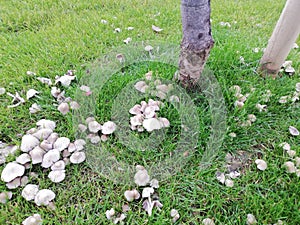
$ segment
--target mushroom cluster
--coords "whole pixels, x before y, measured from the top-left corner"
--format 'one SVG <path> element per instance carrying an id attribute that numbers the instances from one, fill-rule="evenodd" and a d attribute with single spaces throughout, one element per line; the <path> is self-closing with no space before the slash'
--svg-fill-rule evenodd
<path id="1" fill-rule="evenodd" d="M 234 91 L 234 95 L 236 98 L 236 102 L 235 100 L 234 106 L 238 108 L 242 108 L 244 105 L 247 99 L 250 95 L 250 93 L 246 93 L 244 96 L 241 92 L 241 87 L 237 85 L 235 85 L 230 88 L 230 89 L 233 93 Z"/>
<path id="2" fill-rule="evenodd" d="M 284 166 L 287 172 L 287 173 L 291 173 L 291 174 L 295 173 L 297 177 L 300 177 L 300 157 L 296 156 L 297 152 L 294 150 L 292 150 L 290 144 L 286 143 L 288 142 L 284 142 L 279 145 L 279 146 L 283 148 L 283 149 L 290 158 L 290 160 L 285 162 L 283 166 Z"/>
<path id="3" fill-rule="evenodd" d="M 160 108 L 163 104 L 162 102 L 153 100 L 154 99 L 149 99 L 148 104 L 145 100 L 140 102 L 142 103 L 134 105 L 129 111 L 130 114 L 133 115 L 130 119 L 130 126 L 132 130 L 135 130 L 139 132 L 143 132 L 145 130 L 148 132 L 152 132 L 153 130 L 157 130 L 171 126 L 170 125 L 170 121 L 169 123 L 168 119 L 162 117 L 158 117 L 157 113 L 160 109 Z"/>
<path id="4" fill-rule="evenodd" d="M 23 221 L 22 224 L 23 225 L 41 225 L 42 223 L 41 215 L 37 214 L 33 214 L 35 215 L 30 216 Z"/>

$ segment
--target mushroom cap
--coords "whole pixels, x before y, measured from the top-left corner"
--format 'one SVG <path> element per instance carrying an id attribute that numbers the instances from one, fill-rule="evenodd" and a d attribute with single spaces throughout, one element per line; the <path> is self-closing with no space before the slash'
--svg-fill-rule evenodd
<path id="1" fill-rule="evenodd" d="M 144 188 L 142 192 L 142 196 L 143 198 L 147 198 L 151 196 L 151 194 L 155 193 L 154 192 L 154 189 L 151 187 L 148 187 Z"/>
<path id="2" fill-rule="evenodd" d="M 219 172 L 216 172 L 216 177 L 219 182 L 223 184 L 225 183 L 225 178 L 226 180 L 225 175 L 225 174 L 221 172 L 217 171 Z"/>
<path id="3" fill-rule="evenodd" d="M 53 130 L 48 128 L 42 128 L 38 130 L 35 133 L 31 134 L 39 140 L 44 140 L 48 138 L 53 132 Z"/>
<path id="4" fill-rule="evenodd" d="M 102 133 L 106 135 L 111 134 L 116 130 L 116 126 L 117 127 L 115 123 L 111 121 L 109 121 L 105 122 L 102 126 Z"/>
<path id="5" fill-rule="evenodd" d="M 247 214 L 247 225 L 250 225 L 258 223 L 257 222 L 257 221 L 254 215 L 252 214 Z"/>
<path id="6" fill-rule="evenodd" d="M 212 219 L 208 218 L 204 218 L 206 219 L 203 219 L 202 224 L 205 225 L 215 225 L 215 224 Z"/>
<path id="7" fill-rule="evenodd" d="M 55 85 L 56 84 L 60 82 L 62 86 L 67 87 L 69 87 L 71 83 L 71 81 L 75 79 L 76 77 L 77 76 L 64 75 L 63 76 L 57 77 L 55 81 Z"/>
<path id="8" fill-rule="evenodd" d="M 233 181 L 230 179 L 226 179 L 225 181 L 225 185 L 228 187 L 233 187 L 234 185 L 234 181 Z"/>
<path id="9" fill-rule="evenodd" d="M 291 135 L 295 136 L 299 136 L 300 132 L 298 131 L 296 127 L 290 126 L 289 129 Z"/>
<path id="10" fill-rule="evenodd" d="M 124 197 L 125 197 L 127 201 L 131 202 L 132 201 L 140 198 L 140 193 L 135 189 L 133 190 L 126 190 L 124 193 Z"/>
<path id="11" fill-rule="evenodd" d="M 72 152 L 76 151 L 77 150 L 75 144 L 74 143 L 70 143 L 67 150 L 71 153 Z"/>
<path id="12" fill-rule="evenodd" d="M 284 163 L 284 165 L 286 168 L 288 173 L 295 173 L 296 172 L 296 168 L 294 163 L 290 161 L 288 161 Z"/>
<path id="13" fill-rule="evenodd" d="M 37 138 L 30 134 L 27 134 L 23 136 L 21 142 L 21 148 L 20 146 L 21 151 L 26 152 L 30 151 L 31 150 L 38 145 L 39 145 L 40 141 Z"/>
<path id="14" fill-rule="evenodd" d="M 149 183 L 150 179 L 150 178 L 146 169 L 140 169 L 142 170 L 138 170 L 135 175 L 134 178 L 135 183 L 139 186 L 145 186 Z"/>
<path id="15" fill-rule="evenodd" d="M 29 89 L 26 94 L 26 96 L 27 100 L 28 100 L 33 97 L 37 94 L 39 93 L 39 92 L 33 89 Z"/>
<path id="16" fill-rule="evenodd" d="M 101 126 L 97 121 L 90 121 L 88 124 L 89 131 L 93 133 L 96 133 L 101 130 L 102 127 Z"/>
<path id="17" fill-rule="evenodd" d="M 148 88 L 148 86 L 145 81 L 138 81 L 134 86 L 136 89 L 137 90 L 143 93 L 145 93 L 147 88 Z"/>
<path id="18" fill-rule="evenodd" d="M 51 170 L 53 171 L 60 170 L 64 170 L 65 168 L 65 162 L 62 160 L 60 160 L 56 162 L 51 166 Z"/>
<path id="19" fill-rule="evenodd" d="M 143 122 L 143 126 L 148 132 L 152 132 L 153 130 L 157 130 L 161 128 L 161 125 L 160 121 L 156 118 L 146 118 Z"/>
<path id="20" fill-rule="evenodd" d="M 130 123 L 133 127 L 137 126 L 142 125 L 144 118 L 142 114 L 140 114 L 130 117 Z"/>
<path id="21" fill-rule="evenodd" d="M 110 218 L 111 220 L 114 215 L 115 215 L 115 211 L 112 207 L 109 211 L 108 209 L 105 214 L 106 214 L 106 218 L 110 220 Z"/>
<path id="22" fill-rule="evenodd" d="M 55 171 L 51 171 L 48 176 L 48 177 L 52 182 L 57 183 L 58 183 L 64 180 L 66 176 L 65 171 L 66 170 L 53 170 Z"/>
<path id="23" fill-rule="evenodd" d="M 79 123 L 78 128 L 80 132 L 85 132 L 87 130 L 87 126 L 83 125 L 84 124 L 80 124 Z"/>
<path id="24" fill-rule="evenodd" d="M 25 167 L 24 166 L 19 164 L 15 162 L 11 162 L 6 165 L 1 174 L 1 180 L 5 182 L 9 182 L 13 180 L 18 177 L 22 176 L 23 175 L 25 171 Z"/>
<path id="25" fill-rule="evenodd" d="M 171 209 L 170 214 L 171 217 L 175 217 L 178 213 L 179 214 L 177 210 L 175 209 Z"/>
<path id="26" fill-rule="evenodd" d="M 54 121 L 43 119 L 39 120 L 36 124 L 38 127 L 39 128 L 43 128 L 50 129 L 54 130 L 56 126 L 56 123 Z"/>
<path id="27" fill-rule="evenodd" d="M 52 191 L 48 189 L 41 189 L 43 190 L 39 190 L 35 197 L 35 200 L 34 198 L 35 203 L 39 206 L 43 205 L 47 206 L 50 202 L 51 201 L 55 198 L 55 193 Z"/>
<path id="28" fill-rule="evenodd" d="M 83 139 L 78 139 L 76 140 L 75 140 L 74 144 L 76 148 L 77 151 L 79 151 L 83 150 L 85 145 L 86 145 L 86 141 Z"/>
<path id="29" fill-rule="evenodd" d="M 56 149 L 60 151 L 64 150 L 64 149 L 68 148 L 68 147 L 70 143 L 70 139 L 66 137 L 61 137 L 57 139 L 53 145 L 54 149 Z"/>
<path id="30" fill-rule="evenodd" d="M 170 123 L 168 119 L 166 118 L 161 117 L 159 118 L 158 118 L 160 122 L 162 127 L 169 127 L 170 125 Z"/>
<path id="31" fill-rule="evenodd" d="M 79 103 L 75 101 L 71 101 L 70 104 L 70 108 L 74 110 L 81 108 L 80 107 Z"/>
<path id="32" fill-rule="evenodd" d="M 134 115 L 141 114 L 141 105 L 137 104 L 133 106 L 129 111 L 130 114 Z"/>
<path id="33" fill-rule="evenodd" d="M 7 188 L 10 189 L 14 189 L 20 186 L 21 184 L 21 177 L 18 177 L 13 180 L 7 183 L 6 184 Z"/>
<path id="34" fill-rule="evenodd" d="M 21 194 L 27 201 L 34 200 L 35 197 L 39 190 L 39 186 L 37 185 L 31 184 L 27 184 L 22 191 L 22 194 Z"/>
<path id="35" fill-rule="evenodd" d="M 57 109 L 59 110 L 57 111 L 59 111 L 64 115 L 66 115 L 70 110 L 69 104 L 65 102 L 61 102 L 63 103 L 60 103 Z"/>
<path id="36" fill-rule="evenodd" d="M 145 51 L 146 51 L 150 52 L 151 50 L 152 52 L 153 48 L 151 45 L 147 45 L 146 47 L 145 45 L 145 49 L 144 47 Z"/>
<path id="37" fill-rule="evenodd" d="M 74 152 L 70 157 L 70 162 L 74 164 L 78 164 L 83 162 L 84 160 L 85 162 L 86 156 L 84 152 Z"/>
<path id="38" fill-rule="evenodd" d="M 47 140 L 43 140 L 40 144 L 40 147 L 46 151 L 48 151 L 52 149 L 53 149 L 53 144 Z"/>
<path id="39" fill-rule="evenodd" d="M 100 142 L 101 140 L 100 136 L 96 134 L 91 134 L 87 137 L 90 139 L 91 143 L 96 144 Z"/>
<path id="40" fill-rule="evenodd" d="M 60 151 L 58 149 L 54 149 L 49 151 L 44 155 L 43 160 L 41 166 L 44 168 L 48 168 L 50 167 L 56 162 L 60 159 Z"/>
<path id="41" fill-rule="evenodd" d="M 42 220 L 40 215 L 38 214 L 34 214 L 34 215 L 27 218 L 22 222 L 22 225 L 40 225 L 42 224 Z"/>
<path id="42" fill-rule="evenodd" d="M 153 188 L 157 188 L 155 189 L 159 188 L 159 181 L 157 179 L 152 179 L 150 182 L 150 186 Z"/>
<path id="43" fill-rule="evenodd" d="M 29 154 L 31 158 L 32 164 L 37 164 L 42 162 L 44 154 L 46 153 L 40 146 L 36 146 L 34 149 L 29 152 Z"/>
<path id="44" fill-rule="evenodd" d="M 23 164 L 27 163 L 31 161 L 30 155 L 28 153 L 24 153 L 22 154 L 16 158 L 16 162 L 18 162 L 20 164 L 25 165 Z"/>
<path id="45" fill-rule="evenodd" d="M 5 204 L 7 201 L 8 200 L 12 198 L 12 192 L 1 192 L 0 195 L 0 203 Z"/>
<path id="46" fill-rule="evenodd" d="M 145 118 L 152 118 L 156 116 L 156 111 L 155 113 L 156 108 L 157 107 L 148 105 L 144 110 L 143 112 L 145 116 Z"/>
<path id="47" fill-rule="evenodd" d="M 267 169 L 267 164 L 264 160 L 260 159 L 256 159 L 258 160 L 255 160 L 255 162 L 257 165 L 257 167 L 258 169 L 263 171 Z"/>

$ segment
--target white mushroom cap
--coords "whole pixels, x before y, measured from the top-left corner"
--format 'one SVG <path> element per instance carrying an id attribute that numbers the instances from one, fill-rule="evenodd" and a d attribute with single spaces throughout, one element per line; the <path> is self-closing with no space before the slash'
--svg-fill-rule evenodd
<path id="1" fill-rule="evenodd" d="M 257 222 L 257 221 L 254 215 L 252 214 L 247 214 L 247 225 L 250 225 L 258 223 Z"/>
<path id="2" fill-rule="evenodd" d="M 87 117 L 85 121 L 87 124 L 91 122 L 97 120 L 93 117 Z"/>
<path id="3" fill-rule="evenodd" d="M 116 125 L 115 123 L 111 121 L 108 121 L 104 123 L 102 127 L 102 133 L 106 135 L 111 134 L 115 131 L 117 126 Z"/>
<path id="4" fill-rule="evenodd" d="M 48 128 L 43 128 L 34 133 L 32 135 L 38 139 L 39 140 L 43 140 L 48 138 L 53 132 L 53 130 Z"/>
<path id="5" fill-rule="evenodd" d="M 62 160 L 60 160 L 56 162 L 51 166 L 51 170 L 53 171 L 60 170 L 64 170 L 65 168 L 65 162 Z"/>
<path id="6" fill-rule="evenodd" d="M 116 224 L 123 221 L 126 217 L 126 216 L 123 212 L 120 216 L 115 218 L 114 220 L 114 224 Z"/>
<path id="7" fill-rule="evenodd" d="M 50 167 L 56 162 L 60 159 L 60 151 L 58 149 L 54 149 L 49 151 L 44 155 L 43 160 L 41 166 L 44 168 L 48 168 Z"/>
<path id="8" fill-rule="evenodd" d="M 66 115 L 70 110 L 69 104 L 65 102 L 63 102 L 59 104 L 57 108 L 59 112 L 60 111 L 63 115 Z"/>
<path id="9" fill-rule="evenodd" d="M 136 200 L 140 198 L 140 193 L 135 189 L 133 190 L 126 190 L 124 193 L 124 195 L 127 201 L 132 202 L 130 201 Z"/>
<path id="10" fill-rule="evenodd" d="M 159 120 L 155 118 L 147 118 L 149 119 L 145 119 L 143 122 L 143 127 L 149 132 L 154 131 L 152 130 L 157 130 L 161 128 L 161 124 Z"/>
<path id="11" fill-rule="evenodd" d="M 93 133 L 97 133 L 100 129 L 101 130 L 102 127 L 101 126 L 97 121 L 90 121 L 88 124 L 89 131 Z"/>
<path id="12" fill-rule="evenodd" d="M 257 167 L 258 169 L 263 171 L 267 169 L 267 164 L 264 160 L 258 159 L 256 160 L 255 161 L 256 165 L 257 163 Z"/>
<path id="13" fill-rule="evenodd" d="M 62 153 L 62 155 L 65 159 L 65 157 L 68 157 L 72 154 L 68 151 L 70 150 L 65 149 Z"/>
<path id="14" fill-rule="evenodd" d="M 71 101 L 70 104 L 70 108 L 74 110 L 81 108 L 80 107 L 79 103 L 75 101 Z"/>
<path id="15" fill-rule="evenodd" d="M 156 116 L 155 108 L 154 106 L 150 106 L 148 105 L 144 110 L 145 119 L 146 118 L 152 118 Z"/>
<path id="16" fill-rule="evenodd" d="M 40 225 L 42 224 L 42 220 L 40 215 L 38 214 L 34 214 L 34 215 L 27 218 L 22 222 L 22 225 Z"/>
<path id="17" fill-rule="evenodd" d="M 54 149 L 59 149 L 57 150 L 61 151 L 65 149 L 68 148 L 68 147 L 70 143 L 70 139 L 66 137 L 61 137 L 57 139 L 53 145 Z"/>
<path id="18" fill-rule="evenodd" d="M 54 121 L 43 119 L 39 120 L 36 124 L 39 128 L 45 128 L 54 130 L 56 126 L 56 123 Z"/>
<path id="19" fill-rule="evenodd" d="M 12 192 L 1 192 L 0 195 L 0 203 L 5 204 L 7 201 L 8 200 L 12 198 Z"/>
<path id="20" fill-rule="evenodd" d="M 31 161 L 30 156 L 28 153 L 24 153 L 22 154 L 16 158 L 16 162 L 17 162 L 23 165 L 26 163 Z"/>
<path id="21" fill-rule="evenodd" d="M 156 88 L 156 89 L 164 93 L 168 93 L 169 92 L 171 88 L 168 86 L 164 84 L 159 84 L 161 85 L 157 85 Z"/>
<path id="22" fill-rule="evenodd" d="M 168 119 L 166 118 L 161 117 L 159 118 L 158 118 L 163 128 L 164 127 L 169 127 L 170 125 L 170 123 Z"/>
<path id="23" fill-rule="evenodd" d="M 143 93 L 145 93 L 147 88 L 149 87 L 146 83 L 145 81 L 138 81 L 134 86 L 136 89 L 137 90 Z"/>
<path id="24" fill-rule="evenodd" d="M 39 145 L 40 141 L 35 137 L 33 135 L 27 134 L 22 137 L 21 144 L 21 148 L 20 146 L 21 151 L 26 152 L 30 151 L 31 150 L 38 145 Z"/>
<path id="25" fill-rule="evenodd" d="M 134 115 L 141 114 L 141 105 L 137 104 L 133 106 L 129 111 L 130 114 Z"/>
<path id="26" fill-rule="evenodd" d="M 78 128 L 80 132 L 85 132 L 87 130 L 87 126 L 83 125 L 84 124 L 80 124 L 79 123 Z"/>
<path id="27" fill-rule="evenodd" d="M 290 126 L 289 129 L 291 135 L 295 136 L 299 136 L 300 132 L 298 131 L 296 127 Z"/>
<path id="28" fill-rule="evenodd" d="M 40 147 L 46 151 L 48 151 L 52 149 L 53 149 L 53 144 L 47 140 L 43 140 L 40 144 Z"/>
<path id="29" fill-rule="evenodd" d="M 71 83 L 71 81 L 75 79 L 76 77 L 77 76 L 64 75 L 63 76 L 57 77 L 55 80 L 55 84 L 56 84 L 60 82 L 62 86 L 67 87 L 69 87 Z"/>
<path id="30" fill-rule="evenodd" d="M 75 144 L 74 143 L 70 143 L 68 147 L 68 152 L 71 152 L 69 153 L 76 151 L 77 150 Z"/>
<path id="31" fill-rule="evenodd" d="M 55 171 L 51 171 L 48 176 L 48 177 L 52 182 L 57 183 L 58 183 L 64 180 L 66 176 L 65 171 L 66 170 L 53 170 Z"/>
<path id="32" fill-rule="evenodd" d="M 148 52 L 153 50 L 153 47 L 151 45 L 147 45 L 146 47 L 145 45 L 145 51 L 149 51 Z"/>
<path id="33" fill-rule="evenodd" d="M 295 173 L 296 172 L 296 168 L 294 163 L 290 161 L 286 162 L 285 161 L 284 165 L 286 168 L 288 173 Z"/>
<path id="34" fill-rule="evenodd" d="M 229 187 L 233 187 L 234 185 L 234 181 L 230 179 L 226 179 L 225 182 L 225 186 Z"/>
<path id="35" fill-rule="evenodd" d="M 25 167 L 24 166 L 19 164 L 15 162 L 11 162 L 6 165 L 1 174 L 1 180 L 5 182 L 9 182 L 13 180 L 17 177 L 19 177 L 23 175 L 25 171 Z"/>
<path id="36" fill-rule="evenodd" d="M 84 147 L 86 144 L 85 140 L 81 139 L 76 139 L 78 140 L 75 140 L 74 144 L 76 148 L 76 150 L 80 151 L 84 149 Z"/>
<path id="37" fill-rule="evenodd" d="M 49 137 L 47 139 L 48 142 L 54 144 L 56 140 L 57 140 L 59 136 L 58 133 L 54 133 L 56 132 L 52 133 L 51 133 Z"/>
<path id="38" fill-rule="evenodd" d="M 44 154 L 46 153 L 41 147 L 37 146 L 34 149 L 29 152 L 30 158 L 31 156 L 32 164 L 37 164 L 42 162 Z"/>
<path id="39" fill-rule="evenodd" d="M 39 93 L 39 92 L 33 89 L 29 89 L 26 94 L 26 96 L 27 100 L 28 100 L 33 97 L 37 94 Z"/>
<path id="40" fill-rule="evenodd" d="M 226 179 L 225 176 L 225 174 L 220 172 L 217 172 L 216 175 L 217 180 L 221 183 L 224 184 Z"/>
<path id="41" fill-rule="evenodd" d="M 154 192 L 154 189 L 151 187 L 148 187 L 144 188 L 142 192 L 142 196 L 143 198 L 147 198 L 151 196 L 151 194 L 155 193 Z"/>
<path id="42" fill-rule="evenodd" d="M 139 115 L 132 116 L 130 119 L 130 123 L 133 127 L 137 126 L 142 125 L 144 118 L 142 114 L 137 114 Z"/>
<path id="43" fill-rule="evenodd" d="M 107 135 L 102 134 L 100 138 L 102 142 L 103 141 L 104 142 L 108 140 L 108 139 Z"/>
<path id="44" fill-rule="evenodd" d="M 115 215 L 115 211 L 112 207 L 109 211 L 108 209 L 105 214 L 106 214 L 106 218 L 110 220 L 110 218 L 111 220 L 114 215 Z"/>
<path id="45" fill-rule="evenodd" d="M 100 136 L 96 134 L 89 134 L 88 137 L 90 139 L 91 143 L 96 144 L 100 142 L 101 140 Z"/>
<path id="46" fill-rule="evenodd" d="M 84 152 L 76 152 L 72 154 L 70 158 L 70 162 L 74 164 L 78 164 L 83 162 L 86 158 L 86 156 Z"/>
<path id="47" fill-rule="evenodd" d="M 150 182 L 150 186 L 153 188 L 157 188 L 155 189 L 159 188 L 159 181 L 157 179 L 152 179 Z"/>
<path id="48" fill-rule="evenodd" d="M 35 197 L 39 190 L 39 186 L 37 185 L 31 184 L 27 184 L 22 191 L 22 194 L 21 194 L 27 201 L 34 200 Z"/>
<path id="49" fill-rule="evenodd" d="M 150 179 L 150 178 L 146 169 L 141 169 L 139 170 L 138 170 L 134 177 L 134 179 L 135 183 L 139 186 L 145 186 L 149 183 Z"/>
<path id="50" fill-rule="evenodd" d="M 7 183 L 6 184 L 7 188 L 10 189 L 14 189 L 20 186 L 21 184 L 21 177 L 18 177 L 13 180 Z"/>
<path id="51" fill-rule="evenodd" d="M 206 219 L 203 219 L 202 224 L 205 225 L 215 225 L 215 224 L 212 219 L 208 218 L 204 218 Z"/>
<path id="52" fill-rule="evenodd" d="M 37 205 L 39 206 L 43 205 L 47 206 L 55 197 L 55 193 L 52 191 L 48 189 L 42 189 L 41 191 L 40 189 L 36 195 L 34 200 Z"/>

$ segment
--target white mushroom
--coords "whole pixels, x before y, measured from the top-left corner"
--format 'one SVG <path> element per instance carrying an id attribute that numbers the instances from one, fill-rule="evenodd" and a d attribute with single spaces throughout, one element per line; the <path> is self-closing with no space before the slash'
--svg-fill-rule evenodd
<path id="1" fill-rule="evenodd" d="M 141 125 L 142 125 L 144 118 L 142 114 L 140 114 L 130 117 L 130 122 L 131 126 L 135 127 Z"/>
<path id="2" fill-rule="evenodd" d="M 41 191 L 40 189 L 36 195 L 34 200 L 37 205 L 39 206 L 43 205 L 47 206 L 55 197 L 55 193 L 52 191 L 48 189 L 42 189 Z"/>
<path id="3" fill-rule="evenodd" d="M 135 175 L 134 178 L 135 183 L 139 186 L 145 186 L 149 183 L 150 179 L 150 178 L 146 169 L 138 169 L 138 170 Z"/>
<path id="4" fill-rule="evenodd" d="M 6 88 L 0 87 L 0 95 L 1 95 L 5 94 L 6 90 L 4 89 Z"/>
<path id="5" fill-rule="evenodd" d="M 257 165 L 257 167 L 258 169 L 263 171 L 267 169 L 267 164 L 264 160 L 260 159 L 256 159 L 258 160 L 255 160 L 255 162 Z"/>
<path id="6" fill-rule="evenodd" d="M 215 225 L 214 221 L 213 220 L 209 218 L 205 218 L 204 220 L 203 218 L 202 224 L 205 225 Z"/>
<path id="7" fill-rule="evenodd" d="M 267 111 L 267 105 L 262 105 L 258 103 L 257 105 L 256 103 L 256 108 L 260 111 L 258 112 Z"/>
<path id="8" fill-rule="evenodd" d="M 294 159 L 297 167 L 300 167 L 300 157 L 295 157 L 295 159 Z"/>
<path id="9" fill-rule="evenodd" d="M 288 150 L 287 153 L 290 157 L 294 157 L 296 155 L 296 151 L 292 150 Z"/>
<path id="10" fill-rule="evenodd" d="M 234 181 L 233 181 L 230 179 L 226 179 L 225 182 L 225 186 L 229 187 L 233 187 L 234 185 Z"/>
<path id="11" fill-rule="evenodd" d="M 250 225 L 258 223 L 257 222 L 257 221 L 254 215 L 252 214 L 247 214 L 247 225 Z"/>
<path id="12" fill-rule="evenodd" d="M 65 162 L 62 160 L 60 160 L 56 162 L 51 166 L 51 169 L 52 171 L 63 170 L 65 169 Z"/>
<path id="13" fill-rule="evenodd" d="M 255 122 L 256 120 L 256 116 L 253 114 L 249 114 L 248 116 L 248 120 L 252 121 L 250 122 Z"/>
<path id="14" fill-rule="evenodd" d="M 286 168 L 288 173 L 295 173 L 296 172 L 296 168 L 294 163 L 290 161 L 286 162 L 285 161 L 284 165 Z"/>
<path id="15" fill-rule="evenodd" d="M 53 170 L 55 171 L 51 171 L 48 176 L 48 177 L 52 182 L 57 183 L 58 183 L 64 180 L 66 176 L 65 171 L 66 170 Z"/>
<path id="16" fill-rule="evenodd" d="M 88 124 L 89 131 L 93 133 L 97 133 L 100 129 L 101 131 L 101 125 L 96 121 L 90 121 Z"/>
<path id="17" fill-rule="evenodd" d="M 145 93 L 148 87 L 149 87 L 146 83 L 145 81 L 138 81 L 134 86 L 136 89 L 137 90 L 143 93 Z"/>
<path id="18" fill-rule="evenodd" d="M 130 114 L 134 115 L 141 114 L 141 105 L 137 104 L 133 106 L 129 111 Z"/>
<path id="19" fill-rule="evenodd" d="M 130 201 L 136 200 L 140 198 L 140 193 L 135 189 L 133 190 L 126 190 L 124 193 L 124 195 L 127 201 L 132 202 Z"/>
<path id="20" fill-rule="evenodd" d="M 84 149 L 84 147 L 86 144 L 85 140 L 81 139 L 76 139 L 78 140 L 75 140 L 74 144 L 75 146 L 77 151 L 80 151 Z"/>
<path id="21" fill-rule="evenodd" d="M 8 200 L 12 198 L 12 192 L 1 192 L 0 195 L 0 203 L 5 204 Z"/>
<path id="22" fill-rule="evenodd" d="M 40 81 L 41 83 L 46 84 L 49 86 L 53 85 L 52 84 L 52 83 L 51 79 L 43 77 L 37 77 L 36 79 Z"/>
<path id="23" fill-rule="evenodd" d="M 40 129 L 36 132 L 32 134 L 35 137 L 39 140 L 44 140 L 48 138 L 53 132 L 53 130 L 48 128 L 43 128 L 41 129 Z"/>
<path id="24" fill-rule="evenodd" d="M 157 179 L 152 179 L 150 182 L 150 186 L 153 188 L 157 188 L 155 189 L 159 188 L 159 181 Z"/>
<path id="25" fill-rule="evenodd" d="M 21 178 L 21 186 L 24 187 L 29 181 L 29 180 L 28 176 L 24 176 L 22 177 Z"/>
<path id="26" fill-rule="evenodd" d="M 217 180 L 221 183 L 224 184 L 226 179 L 225 176 L 225 174 L 220 172 L 217 172 L 216 175 Z"/>
<path id="27" fill-rule="evenodd" d="M 145 48 L 145 51 L 149 52 L 153 50 L 153 47 L 150 45 L 146 45 L 148 46 L 145 46 L 144 50 Z"/>
<path id="28" fill-rule="evenodd" d="M 60 82 L 62 86 L 67 87 L 69 87 L 71 83 L 71 81 L 75 79 L 76 77 L 77 76 L 64 75 L 60 77 L 57 77 L 55 80 L 55 84 L 59 83 Z"/>
<path id="29" fill-rule="evenodd" d="M 110 220 L 110 218 L 111 220 L 114 215 L 115 215 L 115 211 L 112 207 L 109 211 L 108 209 L 105 214 L 106 214 L 106 218 Z"/>
<path id="30" fill-rule="evenodd" d="M 54 130 L 56 126 L 56 123 L 54 121 L 43 119 L 39 120 L 36 124 L 38 127 L 39 128 L 43 128 L 50 129 Z"/>
<path id="31" fill-rule="evenodd" d="M 147 198 L 151 196 L 151 194 L 155 193 L 154 192 L 154 189 L 151 187 L 148 187 L 144 188 L 142 192 L 142 196 L 143 198 Z"/>
<path id="32" fill-rule="evenodd" d="M 126 217 L 126 215 L 122 213 L 120 216 L 115 218 L 114 220 L 114 224 L 116 224 L 123 221 Z"/>
<path id="33" fill-rule="evenodd" d="M 86 158 L 86 156 L 84 152 L 75 152 L 71 155 L 70 160 L 70 162 L 74 164 L 78 164 L 83 162 Z"/>
<path id="34" fill-rule="evenodd" d="M 160 28 L 160 27 L 153 25 L 152 26 L 152 30 L 158 33 L 162 31 L 163 29 Z"/>
<path id="35" fill-rule="evenodd" d="M 299 92 L 300 92 L 300 82 L 298 83 L 296 83 L 296 91 Z"/>
<path id="36" fill-rule="evenodd" d="M 180 217 L 179 213 L 176 209 L 172 209 L 170 212 L 170 216 L 173 218 L 172 221 L 174 224 Z"/>
<path id="37" fill-rule="evenodd" d="M 57 109 L 59 110 L 57 111 L 59 111 L 64 115 L 65 115 L 70 111 L 69 104 L 65 102 L 61 102 L 63 103 L 60 103 Z"/>
<path id="38" fill-rule="evenodd" d="M 109 121 L 105 122 L 102 126 L 102 128 L 101 132 L 106 135 L 111 134 L 115 131 L 117 126 L 116 125 L 115 123 L 111 121 Z"/>
<path id="39" fill-rule="evenodd" d="M 26 97 L 28 101 L 29 99 L 35 97 L 38 93 L 39 95 L 39 92 L 33 89 L 29 89 L 26 94 Z"/>
<path id="40" fill-rule="evenodd" d="M 32 114 L 36 113 L 42 110 L 42 107 L 36 103 L 33 103 L 29 109 L 29 112 Z"/>
<path id="41" fill-rule="evenodd" d="M 153 130 L 157 130 L 161 128 L 161 124 L 159 120 L 155 118 L 147 118 L 149 119 L 145 119 L 143 122 L 143 126 L 148 132 L 152 132 Z"/>
<path id="42" fill-rule="evenodd" d="M 70 143 L 70 139 L 66 137 L 61 137 L 57 139 L 53 145 L 54 149 L 56 149 L 60 151 L 64 150 L 64 149 L 68 148 L 68 147 Z"/>
<path id="43" fill-rule="evenodd" d="M 161 117 L 159 118 L 158 118 L 160 122 L 162 127 L 169 127 L 170 125 L 170 123 L 168 119 L 166 118 Z"/>
<path id="44" fill-rule="evenodd" d="M 20 164 L 24 165 L 26 163 L 31 161 L 30 156 L 28 153 L 24 153 L 22 154 L 16 158 L 16 162 L 18 162 Z"/>
<path id="45" fill-rule="evenodd" d="M 37 185 L 31 184 L 27 184 L 22 191 L 21 195 L 28 201 L 34 200 L 35 197 L 39 190 L 39 186 Z"/>
<path id="46" fill-rule="evenodd" d="M 18 177 L 22 176 L 23 175 L 25 171 L 25 167 L 24 166 L 19 164 L 15 162 L 11 162 L 6 165 L 1 174 L 1 180 L 5 182 L 9 182 L 13 180 Z"/>
<path id="47" fill-rule="evenodd" d="M 40 144 L 40 147 L 46 151 L 48 151 L 52 149 L 53 149 L 53 144 L 47 140 L 43 140 Z"/>
<path id="48" fill-rule="evenodd" d="M 100 139 L 102 139 L 100 140 L 104 142 L 108 140 L 108 136 L 103 134 L 104 135 L 101 135 Z"/>
<path id="49" fill-rule="evenodd" d="M 26 152 L 30 151 L 31 150 L 35 147 L 40 143 L 38 139 L 32 135 L 28 134 L 22 137 L 21 144 L 21 148 L 20 146 L 21 151 Z"/>
<path id="50" fill-rule="evenodd" d="M 13 180 L 7 183 L 6 184 L 7 188 L 10 189 L 14 189 L 20 186 L 21 184 L 21 177 L 18 177 Z"/>
<path id="51" fill-rule="evenodd" d="M 86 118 L 85 122 L 88 124 L 89 123 L 96 120 L 95 119 L 94 117 L 89 117 L 87 118 Z"/>
<path id="52" fill-rule="evenodd" d="M 300 134 L 296 127 L 290 126 L 289 128 L 290 134 L 294 136 L 298 136 Z"/>
<path id="53" fill-rule="evenodd" d="M 152 118 L 156 116 L 155 108 L 154 106 L 150 106 L 148 105 L 144 110 L 143 112 L 145 116 L 145 118 Z"/>
<path id="54" fill-rule="evenodd" d="M 84 124 L 80 124 L 79 123 L 78 128 L 80 132 L 85 132 L 87 130 L 87 126 L 83 125 Z"/>
<path id="55" fill-rule="evenodd" d="M 75 101 L 71 101 L 70 104 L 70 108 L 74 110 L 81 108 L 80 107 L 79 103 Z"/>
<path id="56" fill-rule="evenodd" d="M 34 214 L 34 215 L 27 218 L 22 222 L 22 225 L 42 225 L 42 220 L 40 215 L 38 214 Z"/>
<path id="57" fill-rule="evenodd" d="M 100 136 L 95 134 L 91 134 L 89 137 L 92 144 L 96 144 L 100 142 L 101 140 Z"/>
<path id="58" fill-rule="evenodd" d="M 60 159 L 60 151 L 57 149 L 53 149 L 49 151 L 44 155 L 43 160 L 41 166 L 44 168 L 48 168 L 50 167 L 56 162 Z"/>

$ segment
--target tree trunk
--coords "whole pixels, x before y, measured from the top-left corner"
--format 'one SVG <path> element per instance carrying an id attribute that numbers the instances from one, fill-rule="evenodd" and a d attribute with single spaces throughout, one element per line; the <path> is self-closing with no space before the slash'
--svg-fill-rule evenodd
<path id="1" fill-rule="evenodd" d="M 181 0 L 181 8 L 182 22 L 183 38 L 181 44 L 181 50 L 179 60 L 179 70 L 178 79 L 185 87 L 193 86 L 197 81 L 200 77 L 210 52 L 210 50 L 213 46 L 214 42 L 212 38 L 211 32 L 210 13 L 210 0 Z"/>
<path id="2" fill-rule="evenodd" d="M 269 41 L 266 49 L 260 63 L 261 64 L 259 70 L 265 75 L 270 75 L 275 78 L 277 74 L 289 53 L 300 32 L 300 0 L 288 0 L 284 8 L 271 37 Z"/>

